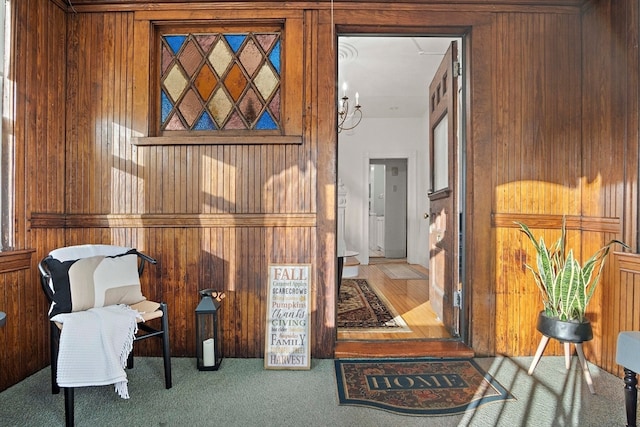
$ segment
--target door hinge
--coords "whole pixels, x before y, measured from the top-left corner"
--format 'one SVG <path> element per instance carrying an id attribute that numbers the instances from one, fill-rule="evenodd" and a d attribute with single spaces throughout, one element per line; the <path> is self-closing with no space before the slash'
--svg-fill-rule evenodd
<path id="1" fill-rule="evenodd" d="M 461 65 L 460 61 L 453 61 L 453 77 L 460 77 L 462 72 Z"/>
<path id="2" fill-rule="evenodd" d="M 453 307 L 456 308 L 462 308 L 462 291 L 460 290 L 458 290 L 454 292 L 453 297 Z"/>

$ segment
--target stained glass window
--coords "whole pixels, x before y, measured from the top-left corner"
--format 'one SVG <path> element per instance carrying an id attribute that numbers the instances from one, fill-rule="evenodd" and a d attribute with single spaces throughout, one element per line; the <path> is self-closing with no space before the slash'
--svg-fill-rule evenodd
<path id="1" fill-rule="evenodd" d="M 160 131 L 220 131 L 261 130 L 274 131 L 281 130 L 281 32 L 244 32 L 240 33 L 203 33 L 163 34 L 160 38 L 161 43 L 160 62 L 161 71 L 160 88 Z"/>

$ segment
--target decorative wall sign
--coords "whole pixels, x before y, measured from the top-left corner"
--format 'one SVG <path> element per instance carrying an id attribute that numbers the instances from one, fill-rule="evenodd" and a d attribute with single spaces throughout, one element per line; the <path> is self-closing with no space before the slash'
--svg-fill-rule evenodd
<path id="1" fill-rule="evenodd" d="M 311 289 L 310 284 L 311 264 L 280 264 L 269 266 L 269 280 L 267 310 L 267 319 L 265 343 L 265 356 L 264 361 L 266 369 L 310 369 L 310 311 Z"/>

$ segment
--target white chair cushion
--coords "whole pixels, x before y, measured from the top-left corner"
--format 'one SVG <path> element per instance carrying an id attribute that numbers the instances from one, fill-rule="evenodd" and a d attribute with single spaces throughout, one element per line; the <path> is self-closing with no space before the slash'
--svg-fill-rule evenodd
<path id="1" fill-rule="evenodd" d="M 83 245 L 80 245 L 64 247 L 53 250 L 48 254 L 53 258 L 58 260 L 61 262 L 96 256 L 107 256 L 111 257 L 123 254 L 132 249 L 131 248 L 113 245 L 97 244 L 87 244 Z"/>
<path id="2" fill-rule="evenodd" d="M 617 346 L 616 361 L 619 365 L 631 370 L 636 373 L 640 373 L 640 331 L 626 331 L 620 333 L 618 336 Z"/>

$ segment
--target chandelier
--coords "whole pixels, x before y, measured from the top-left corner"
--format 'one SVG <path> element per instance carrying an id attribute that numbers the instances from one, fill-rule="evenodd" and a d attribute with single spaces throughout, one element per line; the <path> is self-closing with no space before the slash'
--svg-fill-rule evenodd
<path id="1" fill-rule="evenodd" d="M 343 95 L 338 102 L 338 133 L 345 131 L 354 129 L 360 122 L 362 118 L 362 113 L 361 106 L 359 102 L 359 93 L 355 92 L 355 106 L 350 110 L 349 98 L 347 95 L 347 84 L 343 82 L 342 90 L 343 88 Z"/>

